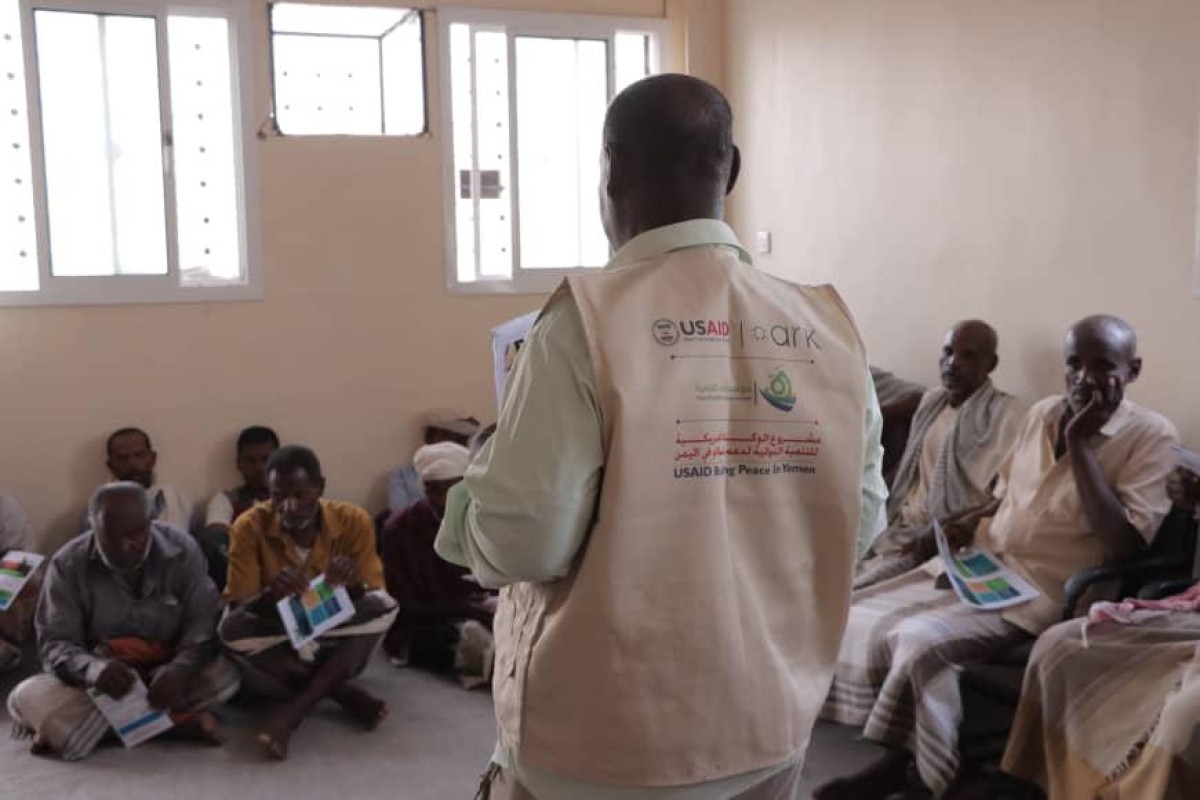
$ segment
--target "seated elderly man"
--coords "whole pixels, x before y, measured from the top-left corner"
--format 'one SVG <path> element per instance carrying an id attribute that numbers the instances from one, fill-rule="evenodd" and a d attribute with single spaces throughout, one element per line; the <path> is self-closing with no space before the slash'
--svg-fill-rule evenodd
<path id="1" fill-rule="evenodd" d="M 1171 449 L 1178 439 L 1173 425 L 1162 417 L 1124 399 L 1125 386 L 1138 378 L 1142 367 L 1133 330 L 1119 318 L 1098 315 L 1078 322 L 1066 335 L 1064 351 L 1066 396 L 1045 398 L 1028 411 L 1014 445 L 1000 469 L 994 500 L 947 525 L 947 536 L 953 546 L 966 545 L 973 537 L 1040 589 L 1039 598 L 1003 611 L 978 611 L 959 602 L 955 594 L 935 581 L 936 569 L 918 568 L 855 593 L 824 718 L 864 727 L 864 737 L 893 749 L 883 760 L 856 775 L 827 784 L 815 793 L 817 800 L 882 798 L 901 788 L 913 757 L 921 782 L 937 796 L 945 791 L 958 770 L 957 735 L 961 714 L 956 668 L 1041 633 L 1058 619 L 1064 600 L 1064 583 L 1070 575 L 1108 560 L 1124 559 L 1144 549 L 1170 506 L 1164 487 L 1175 461 Z M 925 539 L 913 545 L 923 554 L 933 555 Z"/>
<path id="2" fill-rule="evenodd" d="M 231 531 L 229 573 L 224 596 L 232 606 L 219 626 L 220 638 L 239 663 L 247 690 L 281 702 L 256 737 L 270 756 L 282 760 L 287 758 L 290 736 L 316 704 L 327 696 L 340 704 L 368 730 L 376 728 L 388 714 L 387 704 L 349 682 L 360 674 L 396 616 L 396 603 L 383 591 L 384 581 L 371 519 L 364 510 L 350 504 L 322 499 L 325 483 L 320 463 L 311 449 L 288 445 L 277 450 L 266 466 L 270 502 L 254 506 L 235 522 Z M 278 601 L 305 593 L 311 580 L 323 574 L 331 585 L 344 586 L 355 605 L 355 616 L 297 652 L 288 638 L 277 608 Z"/>
<path id="3" fill-rule="evenodd" d="M 219 589 L 224 589 L 228 567 L 229 531 L 234 521 L 255 504 L 267 500 L 266 466 L 271 456 L 281 446 L 278 437 L 272 429 L 264 426 L 252 426 L 242 430 L 236 442 L 236 465 L 243 479 L 243 485 L 219 493 L 212 498 L 207 506 L 204 527 L 197 537 L 208 561 L 210 575 Z"/>
<path id="4" fill-rule="evenodd" d="M 479 421 L 473 417 L 449 413 L 434 413 L 426 416 L 423 428 L 423 447 L 444 442 L 450 442 L 465 446 L 479 429 Z M 424 497 L 423 485 L 413 462 L 393 469 L 388 476 L 388 503 L 391 516 L 388 521 L 393 521 L 403 511 Z"/>
<path id="5" fill-rule="evenodd" d="M 23 645 L 32 638 L 34 613 L 43 571 L 39 569 L 5 611 L 0 611 L 0 673 L 17 666 L 21 659 Z M 33 531 L 22 510 L 15 500 L 6 494 L 0 493 L 0 558 L 11 550 L 25 550 L 32 545 Z"/>
<path id="6" fill-rule="evenodd" d="M 139 428 L 121 428 L 111 434 L 106 442 L 107 466 L 114 480 L 134 482 L 144 487 L 149 495 L 154 520 L 170 524 L 184 531 L 192 530 L 194 508 L 190 499 L 177 488 L 159 483 L 156 472 L 157 456 L 148 434 Z M 85 516 L 83 527 L 85 532 L 91 521 Z"/>
<path id="7" fill-rule="evenodd" d="M 464 686 L 470 688 L 487 683 L 490 676 L 493 648 L 490 630 L 496 607 L 496 596 L 480 587 L 467 569 L 440 559 L 433 547 L 444 514 L 448 490 L 462 480 L 469 461 L 469 449 L 455 443 L 447 442 L 421 447 L 413 460 L 425 488 L 425 496 L 384 528 L 382 550 L 387 590 L 398 601 L 399 615 L 384 641 L 384 648 L 395 666 L 414 665 L 459 676 Z"/>
<path id="8" fill-rule="evenodd" d="M 1188 800 L 1200 797 L 1200 588 L 1199 584 L 1180 595 L 1160 601 L 1129 600 L 1114 608 L 1109 604 L 1094 605 L 1086 633 L 1079 621 L 1062 622 L 1038 638 L 1026 675 L 1019 706 L 1003 763 L 1004 770 L 1043 788 L 1051 800 L 1074 800 L 1078 798 Z M 1168 482 L 1168 493 L 1175 505 L 1191 513 L 1200 512 L 1200 476 L 1180 468 Z"/>
<path id="9" fill-rule="evenodd" d="M 991 326 L 977 319 L 957 323 L 944 337 L 939 364 L 942 386 L 925 393 L 915 414 L 905 450 L 892 485 L 888 509 L 889 527 L 876 538 L 871 549 L 880 557 L 868 566 L 854 584 L 857 589 L 902 573 L 918 565 L 914 541 L 931 536 L 931 523 L 936 518 L 943 523 L 988 501 L 999 465 L 1015 438 L 1023 415 L 1019 402 L 1014 397 L 995 388 L 989 376 L 998 365 L 998 336 Z"/>
<path id="10" fill-rule="evenodd" d="M 207 575 L 202 554 L 190 536 L 166 524 L 151 521 L 150 498 L 141 485 L 123 481 L 98 488 L 88 507 L 93 529 L 63 546 L 49 563 L 36 620 L 44 672 L 21 683 L 8 697 L 8 712 L 18 728 L 33 736 L 34 752 L 55 752 L 68 761 L 88 756 L 110 728 L 86 692 L 91 688 L 116 699 L 126 696 L 138 680 L 146 682 L 150 706 L 172 711 L 178 730 L 217 743 L 220 731 L 216 720 L 208 710 L 235 695 L 239 685 L 236 667 L 219 656 L 215 634 L 220 598 Z"/>

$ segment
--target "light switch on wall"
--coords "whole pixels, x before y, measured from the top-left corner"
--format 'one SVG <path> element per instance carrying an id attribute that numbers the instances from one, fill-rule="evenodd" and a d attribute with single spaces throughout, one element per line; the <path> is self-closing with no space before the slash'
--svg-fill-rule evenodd
<path id="1" fill-rule="evenodd" d="M 772 237 L 770 231 L 760 231 L 756 233 L 756 252 L 759 254 L 770 254 L 772 251 Z"/>

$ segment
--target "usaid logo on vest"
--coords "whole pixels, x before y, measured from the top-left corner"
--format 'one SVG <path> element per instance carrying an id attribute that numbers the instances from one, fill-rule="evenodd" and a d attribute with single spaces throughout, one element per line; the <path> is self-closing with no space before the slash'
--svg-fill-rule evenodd
<path id="1" fill-rule="evenodd" d="M 655 341 L 664 346 L 671 346 L 677 343 L 680 337 L 678 327 L 674 321 L 664 318 L 660 318 L 653 323 L 652 327 L 652 331 Z"/>
<path id="2" fill-rule="evenodd" d="M 706 342 L 729 343 L 734 326 L 729 320 L 692 319 L 675 321 L 667 318 L 659 318 L 652 324 L 652 331 L 655 341 L 664 346 L 671 346 L 682 340 L 686 342 Z"/>

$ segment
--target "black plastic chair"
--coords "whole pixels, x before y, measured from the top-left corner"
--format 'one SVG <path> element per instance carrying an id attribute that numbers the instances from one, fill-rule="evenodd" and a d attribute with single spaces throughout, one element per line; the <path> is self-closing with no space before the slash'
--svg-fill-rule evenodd
<path id="1" fill-rule="evenodd" d="M 1067 581 L 1063 620 L 1077 617 L 1083 600 L 1110 599 L 1136 596 L 1152 587 L 1162 597 L 1181 591 L 1192 583 L 1191 575 L 1196 545 L 1196 522 L 1191 512 L 1173 508 L 1161 525 L 1154 542 L 1143 554 L 1125 564 L 1105 565 L 1081 571 Z M 1024 674 L 1033 646 L 1030 640 L 988 661 L 965 666 L 959 677 L 963 703 L 963 720 L 960 730 L 960 751 L 964 768 L 985 771 L 998 765 L 1006 745 L 1020 695 Z"/>
<path id="2" fill-rule="evenodd" d="M 1181 593 L 1195 585 L 1197 581 L 1191 578 L 1190 579 L 1159 581 L 1149 584 L 1138 593 L 1138 597 L 1144 599 L 1161 599 Z"/>

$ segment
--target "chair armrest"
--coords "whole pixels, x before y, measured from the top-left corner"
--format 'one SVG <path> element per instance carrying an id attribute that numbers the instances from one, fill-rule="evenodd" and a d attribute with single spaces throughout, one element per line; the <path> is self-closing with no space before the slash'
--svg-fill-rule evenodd
<path id="1" fill-rule="evenodd" d="M 1098 584 L 1120 580 L 1125 591 L 1134 594 L 1140 586 L 1152 580 L 1163 580 L 1190 574 L 1191 563 L 1185 563 L 1178 558 L 1162 557 L 1145 557 L 1125 564 L 1100 566 L 1087 569 L 1073 575 L 1064 584 L 1066 598 L 1062 619 L 1067 620 L 1075 617 L 1078 611 L 1078 605 L 1087 591 Z"/>
<path id="2" fill-rule="evenodd" d="M 1187 579 L 1158 581 L 1147 584 L 1138 594 L 1139 599 L 1159 600 L 1178 594 L 1190 588 L 1197 582 L 1193 579 Z"/>

